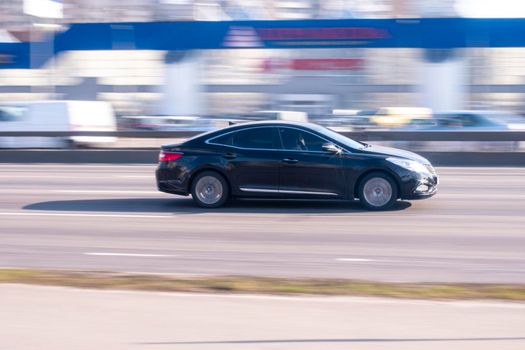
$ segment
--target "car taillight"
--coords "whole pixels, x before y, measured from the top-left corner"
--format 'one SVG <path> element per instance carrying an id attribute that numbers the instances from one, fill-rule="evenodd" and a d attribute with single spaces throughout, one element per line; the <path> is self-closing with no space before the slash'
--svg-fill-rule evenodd
<path id="1" fill-rule="evenodd" d="M 161 151 L 159 155 L 159 162 L 174 161 L 180 158 L 183 154 L 184 153 L 175 152 L 171 152 Z"/>

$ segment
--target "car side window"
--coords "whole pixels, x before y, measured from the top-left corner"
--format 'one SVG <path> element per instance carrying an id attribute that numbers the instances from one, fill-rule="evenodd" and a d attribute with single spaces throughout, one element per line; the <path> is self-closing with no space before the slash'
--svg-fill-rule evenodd
<path id="1" fill-rule="evenodd" d="M 278 133 L 277 128 L 273 127 L 260 127 L 258 128 L 253 128 L 249 129 L 241 130 L 237 132 L 233 133 L 233 146 L 242 148 L 257 149 L 281 149 L 280 141 Z"/>
<path id="2" fill-rule="evenodd" d="M 308 132 L 296 129 L 288 128 L 280 128 L 280 133 L 284 149 L 291 150 L 298 150 L 311 151 L 322 152 L 322 145 L 328 141 Z"/>
<path id="3" fill-rule="evenodd" d="M 462 114 L 458 116 L 460 117 L 459 118 L 462 126 L 466 127 L 470 127 L 475 126 L 478 124 L 475 117 L 471 115 L 467 114 Z"/>
<path id="4" fill-rule="evenodd" d="M 252 128 L 229 133 L 224 135 L 215 137 L 209 140 L 210 143 L 242 148 L 259 149 L 280 149 L 282 148 L 278 130 L 274 127 L 261 127 L 259 128 Z"/>

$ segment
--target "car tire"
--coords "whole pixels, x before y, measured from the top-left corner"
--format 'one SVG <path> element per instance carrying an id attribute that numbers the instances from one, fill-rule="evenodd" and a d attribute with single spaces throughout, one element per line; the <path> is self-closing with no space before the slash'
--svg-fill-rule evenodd
<path id="1" fill-rule="evenodd" d="M 378 211 L 390 209 L 398 199 L 398 188 L 394 179 L 388 174 L 381 172 L 373 172 L 364 177 L 359 183 L 358 192 L 360 202 L 367 210 L 376 210 Z"/>
<path id="2" fill-rule="evenodd" d="M 222 175 L 214 171 L 205 171 L 197 175 L 197 176 L 192 182 L 191 190 L 192 198 L 198 206 L 205 208 L 217 208 L 225 204 L 229 197 L 229 185 Z"/>

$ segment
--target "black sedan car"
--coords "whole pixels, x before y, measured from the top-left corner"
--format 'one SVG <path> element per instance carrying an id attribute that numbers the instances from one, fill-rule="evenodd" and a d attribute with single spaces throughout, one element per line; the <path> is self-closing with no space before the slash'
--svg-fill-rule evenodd
<path id="1" fill-rule="evenodd" d="M 199 135 L 180 144 L 162 146 L 159 158 L 159 164 L 156 174 L 158 190 L 179 195 L 191 195 L 198 205 L 208 208 L 214 208 L 222 205 L 230 198 L 336 199 L 341 200 L 359 199 L 364 207 L 373 210 L 389 209 L 398 199 L 424 199 L 432 196 L 437 192 L 438 176 L 428 160 L 414 153 L 397 149 L 375 146 L 355 141 L 333 131 L 314 124 L 272 121 L 241 124 Z"/>

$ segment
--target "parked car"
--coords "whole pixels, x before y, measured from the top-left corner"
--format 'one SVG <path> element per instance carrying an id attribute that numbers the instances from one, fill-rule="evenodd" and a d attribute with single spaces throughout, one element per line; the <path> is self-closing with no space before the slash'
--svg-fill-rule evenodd
<path id="1" fill-rule="evenodd" d="M 349 124 L 354 131 L 360 131 L 364 130 L 377 129 L 379 126 L 372 120 L 378 111 L 377 109 L 367 109 L 363 110 L 358 110 L 354 115 L 350 115 L 346 116 Z"/>
<path id="2" fill-rule="evenodd" d="M 438 176 L 428 160 L 414 153 L 397 149 L 374 146 L 355 141 L 335 132 L 315 124 L 305 123 L 271 121 L 246 123 L 203 134 L 182 143 L 163 146 L 159 156 L 159 164 L 155 174 L 159 191 L 181 195 L 191 195 L 198 205 L 208 208 L 220 207 L 231 197 L 247 198 L 276 198 L 353 200 L 358 197 L 364 207 L 373 210 L 389 209 L 399 199 L 421 199 L 433 196 L 437 192 Z"/>
<path id="3" fill-rule="evenodd" d="M 492 130 L 496 131 L 509 130 L 525 130 L 525 118 L 521 116 L 505 112 L 495 111 L 466 111 L 453 111 L 435 114 L 435 118 L 438 122 L 431 128 L 450 131 L 453 130 Z"/>
<path id="4" fill-rule="evenodd" d="M 0 103 L 0 131 L 116 131 L 116 121 L 112 107 L 108 102 L 94 101 L 36 101 L 32 102 Z M 116 137 L 88 136 L 69 136 L 67 137 L 0 137 L 0 147 L 5 148 L 58 148 L 76 146 L 89 146 L 112 143 L 116 141 Z"/>
<path id="5" fill-rule="evenodd" d="M 122 123 L 127 128 L 139 130 L 162 131 L 208 131 L 217 128 L 213 119 L 196 116 L 126 116 L 121 118 Z"/>
<path id="6" fill-rule="evenodd" d="M 499 111 L 474 111 L 464 110 L 462 111 L 451 111 L 435 114 L 432 119 L 414 119 L 399 130 L 420 131 L 466 132 L 473 131 L 510 131 L 525 130 L 525 118 L 521 116 Z M 437 141 L 433 142 L 421 141 L 412 141 L 410 142 L 397 142 L 393 145 L 400 147 L 416 148 L 422 150 L 438 150 L 475 151 L 515 151 L 520 147 L 520 143 L 516 141 Z"/>
<path id="7" fill-rule="evenodd" d="M 371 117 L 376 114 L 378 110 L 363 110 L 341 109 L 334 109 L 330 115 L 316 116 L 310 116 L 309 121 L 326 127 L 338 132 L 343 132 L 360 131 L 372 129 L 377 129 L 378 125 L 371 121 Z"/>
<path id="8" fill-rule="evenodd" d="M 412 119 L 428 119 L 432 118 L 432 110 L 428 108 L 412 107 L 384 107 L 378 109 L 375 114 L 369 117 L 370 121 L 380 127 L 385 127 L 389 128 L 396 127 L 401 127 L 407 124 L 409 124 Z"/>
<path id="9" fill-rule="evenodd" d="M 328 128 L 337 132 L 350 132 L 354 130 L 352 126 L 348 117 L 342 116 L 320 116 L 322 117 L 310 118 L 311 122 L 322 126 Z"/>

